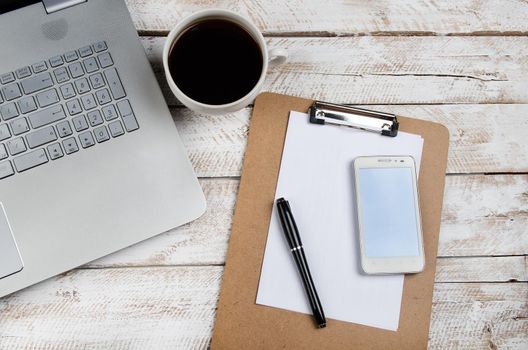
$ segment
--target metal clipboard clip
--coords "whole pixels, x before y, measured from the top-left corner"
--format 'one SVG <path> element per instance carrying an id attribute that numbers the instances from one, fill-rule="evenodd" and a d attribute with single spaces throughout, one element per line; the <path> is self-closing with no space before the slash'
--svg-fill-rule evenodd
<path id="1" fill-rule="evenodd" d="M 375 111 L 318 101 L 315 101 L 309 109 L 310 122 L 316 124 L 324 124 L 326 123 L 347 126 L 367 131 L 375 132 L 385 136 L 393 137 L 397 136 L 399 125 L 396 115 Z"/>

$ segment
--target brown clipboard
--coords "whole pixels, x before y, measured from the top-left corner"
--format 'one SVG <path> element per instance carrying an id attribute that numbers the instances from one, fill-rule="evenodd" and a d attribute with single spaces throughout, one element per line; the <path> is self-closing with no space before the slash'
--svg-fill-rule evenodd
<path id="1" fill-rule="evenodd" d="M 397 332 L 328 319 L 326 329 L 316 329 L 312 316 L 256 304 L 256 297 L 283 149 L 289 114 L 292 110 L 306 112 L 313 102 L 312 100 L 271 93 L 261 93 L 255 101 L 230 239 L 211 347 L 218 349 L 426 349 L 427 345 L 431 311 L 437 252 L 448 150 L 448 130 L 441 124 L 398 116 L 400 130 L 421 135 L 424 141 L 419 180 L 419 188 L 426 263 L 425 270 L 417 275 L 405 275 L 399 326 Z"/>

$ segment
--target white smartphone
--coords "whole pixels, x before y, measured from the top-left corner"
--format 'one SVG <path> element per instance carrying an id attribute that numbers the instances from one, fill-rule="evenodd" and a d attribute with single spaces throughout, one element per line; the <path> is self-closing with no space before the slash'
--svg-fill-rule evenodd
<path id="1" fill-rule="evenodd" d="M 425 262 L 424 254 L 422 229 L 417 186 L 417 179 L 414 159 L 410 156 L 371 156 L 355 158 L 354 169 L 356 207 L 362 269 L 366 274 L 414 273 L 423 271 Z"/>

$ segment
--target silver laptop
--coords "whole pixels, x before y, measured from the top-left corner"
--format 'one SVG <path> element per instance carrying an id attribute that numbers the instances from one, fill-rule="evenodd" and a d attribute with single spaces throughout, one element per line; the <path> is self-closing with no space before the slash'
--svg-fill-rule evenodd
<path id="1" fill-rule="evenodd" d="M 0 0 L 0 152 L 0 297 L 190 221 L 200 216 L 205 211 L 205 200 L 202 192 L 123 0 L 49 0 L 36 1 Z"/>

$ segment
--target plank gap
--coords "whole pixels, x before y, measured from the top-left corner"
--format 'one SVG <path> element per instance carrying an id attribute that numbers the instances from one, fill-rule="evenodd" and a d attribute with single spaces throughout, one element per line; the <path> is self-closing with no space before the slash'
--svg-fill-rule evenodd
<path id="1" fill-rule="evenodd" d="M 99 265 L 85 265 L 75 268 L 69 271 L 78 270 L 100 270 L 117 269 L 121 269 L 158 268 L 184 268 L 188 267 L 191 268 L 214 267 L 224 267 L 226 263 L 197 263 L 193 264 L 155 264 L 149 265 L 151 264 L 135 265 L 115 265 L 111 266 Z"/>
<path id="2" fill-rule="evenodd" d="M 453 37 L 517 37 L 528 36 L 528 31 L 508 31 L 504 32 L 484 31 L 479 31 L 464 33 L 459 33 L 453 32 L 449 33 L 445 33 L 426 31 L 388 31 L 374 32 L 344 33 L 325 31 L 318 31 L 300 32 L 295 31 L 291 32 L 261 32 L 265 38 L 333 38 L 366 37 L 370 36 L 383 37 L 442 37 L 446 36 Z M 169 30 L 138 30 L 138 36 L 164 37 L 169 34 Z"/>
<path id="3" fill-rule="evenodd" d="M 436 281 L 433 283 L 440 285 L 440 284 L 444 285 L 461 284 L 473 284 L 477 285 L 488 284 L 513 284 L 520 285 L 524 284 L 528 285 L 528 281 L 515 281 L 517 280 L 511 281 L 512 280 L 508 281 L 458 281 L 444 281 L 446 282 L 440 281 Z"/>
<path id="4" fill-rule="evenodd" d="M 499 254 L 493 255 L 495 254 L 492 254 L 488 255 L 474 255 L 470 256 L 468 255 L 464 255 L 456 256 L 458 255 L 448 256 L 444 256 L 438 255 L 437 258 L 442 259 L 459 259 L 486 258 L 498 258 L 519 257 L 528 257 L 528 255 L 526 254 Z"/>

